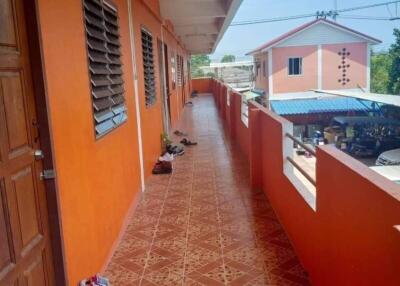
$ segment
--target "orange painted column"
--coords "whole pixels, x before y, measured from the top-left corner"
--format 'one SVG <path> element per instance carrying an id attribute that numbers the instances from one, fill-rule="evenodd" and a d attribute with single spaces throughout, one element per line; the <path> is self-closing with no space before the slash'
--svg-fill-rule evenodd
<path id="1" fill-rule="evenodd" d="M 251 103 L 249 107 L 250 107 L 249 112 L 249 129 L 250 139 L 249 148 L 250 178 L 252 188 L 255 189 L 261 188 L 262 184 L 262 165 L 261 156 L 262 152 L 261 131 L 260 109 L 259 109 Z"/>

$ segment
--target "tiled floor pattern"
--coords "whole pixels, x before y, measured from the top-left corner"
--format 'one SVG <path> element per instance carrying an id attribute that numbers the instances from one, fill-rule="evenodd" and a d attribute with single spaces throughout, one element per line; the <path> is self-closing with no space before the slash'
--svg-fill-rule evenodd
<path id="1" fill-rule="evenodd" d="M 180 128 L 189 133 L 190 137 L 198 141 L 199 145 L 187 148 L 185 155 L 176 159 L 173 164 L 174 170 L 172 175 L 152 176 L 147 183 L 147 188 L 141 199 L 125 234 L 105 274 L 111 281 L 113 286 L 135 285 L 309 285 L 307 277 L 291 247 L 290 243 L 266 198 L 262 192 L 250 190 L 247 163 L 240 153 L 224 134 L 212 97 L 202 97 L 194 100 L 194 106 L 185 108 Z"/>

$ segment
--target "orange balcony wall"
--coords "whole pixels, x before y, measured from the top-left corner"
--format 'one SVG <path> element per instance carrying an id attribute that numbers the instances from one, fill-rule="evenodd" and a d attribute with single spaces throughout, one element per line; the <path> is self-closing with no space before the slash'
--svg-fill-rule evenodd
<path id="1" fill-rule="evenodd" d="M 380 176 L 361 163 L 330 145 L 317 148 L 316 162 L 316 186 L 315 209 L 310 206 L 284 173 L 284 134 L 291 123 L 254 102 L 249 104 L 249 127 L 241 126 L 240 110 L 237 106 L 240 102 L 241 95 L 232 92 L 229 106 L 224 98 L 225 94 L 220 92 L 222 83 L 214 80 L 210 80 L 214 96 L 226 129 L 226 133 L 235 139 L 242 150 L 246 154 L 250 164 L 250 177 L 254 188 L 263 188 L 310 278 L 313 285 L 400 285 L 399 267 L 400 263 L 400 233 L 398 229 L 400 217 L 400 186 Z"/>
<path id="2" fill-rule="evenodd" d="M 192 81 L 192 85 L 193 91 L 197 91 L 199 93 L 211 93 L 212 91 L 212 84 L 211 86 L 212 80 L 209 78 L 198 78 Z"/>

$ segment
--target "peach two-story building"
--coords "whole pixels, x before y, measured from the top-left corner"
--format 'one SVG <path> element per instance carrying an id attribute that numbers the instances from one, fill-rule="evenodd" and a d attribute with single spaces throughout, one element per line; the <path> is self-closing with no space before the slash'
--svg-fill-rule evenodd
<path id="1" fill-rule="evenodd" d="M 268 99 L 277 99 L 285 97 L 291 99 L 304 97 L 305 93 L 313 89 L 323 89 L 328 90 L 361 88 L 368 91 L 370 87 L 370 62 L 371 46 L 378 44 L 379 40 L 326 19 L 316 19 L 282 35 L 264 44 L 248 53 L 254 57 L 255 63 L 255 88 L 264 90 Z"/>

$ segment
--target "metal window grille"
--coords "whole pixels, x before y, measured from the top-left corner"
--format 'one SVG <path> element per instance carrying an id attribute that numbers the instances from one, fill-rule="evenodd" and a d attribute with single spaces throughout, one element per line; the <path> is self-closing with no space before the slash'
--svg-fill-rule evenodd
<path id="1" fill-rule="evenodd" d="M 120 40 L 117 8 L 104 0 L 83 0 L 84 16 L 84 22 L 86 33 L 86 39 L 88 55 L 89 73 L 92 100 L 95 132 L 97 138 L 109 132 L 127 120 L 124 92 L 124 86 L 120 47 L 121 47 Z"/>
<path id="2" fill-rule="evenodd" d="M 149 31 L 142 27 L 141 32 L 142 47 L 143 69 L 144 74 L 145 96 L 145 101 L 146 107 L 152 106 L 156 101 L 156 92 L 154 60 L 153 39 L 152 35 Z"/>

